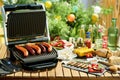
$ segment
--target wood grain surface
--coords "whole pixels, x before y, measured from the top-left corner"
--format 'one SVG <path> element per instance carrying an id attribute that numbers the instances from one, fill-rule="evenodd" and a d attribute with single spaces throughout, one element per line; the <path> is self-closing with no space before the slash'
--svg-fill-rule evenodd
<path id="1" fill-rule="evenodd" d="M 52 69 L 48 69 L 35 71 L 26 71 L 24 70 L 11 74 L 1 77 L 0 76 L 1 80 L 11 79 L 10 80 L 18 79 L 16 80 L 22 80 L 20 79 L 25 80 L 23 79 L 36 80 L 38 79 L 43 80 L 61 80 L 59 79 L 66 80 L 72 80 L 70 79 L 74 80 L 72 79 L 79 80 L 102 80 L 100 79 L 109 80 L 114 80 L 114 79 L 116 80 L 120 78 L 120 74 L 114 74 L 107 72 L 105 72 L 103 76 L 98 77 L 98 76 L 93 75 L 78 71 L 66 68 L 62 66 L 61 61 L 59 61 L 56 67 Z M 4 44 L 0 44 L 0 57 L 1 59 L 6 57 L 7 55 L 7 51 L 8 51 L 6 46 Z"/>

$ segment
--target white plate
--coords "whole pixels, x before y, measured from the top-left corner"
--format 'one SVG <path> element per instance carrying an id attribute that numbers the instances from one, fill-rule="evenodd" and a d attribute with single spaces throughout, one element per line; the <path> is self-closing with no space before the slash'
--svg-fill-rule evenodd
<path id="1" fill-rule="evenodd" d="M 77 55 L 73 53 L 74 46 L 70 46 L 72 47 L 67 47 L 61 50 L 58 50 L 58 59 L 65 60 L 70 60 L 76 57 L 77 57 Z"/>

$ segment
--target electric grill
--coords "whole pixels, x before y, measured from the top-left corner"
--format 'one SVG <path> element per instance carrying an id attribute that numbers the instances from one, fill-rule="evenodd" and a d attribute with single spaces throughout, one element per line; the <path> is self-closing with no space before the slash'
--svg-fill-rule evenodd
<path id="1" fill-rule="evenodd" d="M 31 55 L 27 57 L 23 57 L 23 56 L 20 51 L 15 48 L 15 45 L 25 44 L 30 43 L 45 42 L 49 42 L 50 40 L 48 25 L 47 26 L 46 12 L 43 4 L 21 4 L 19 5 L 8 5 L 4 6 L 4 12 L 6 16 L 7 16 L 5 21 L 4 22 L 4 28 L 5 38 L 5 42 L 8 47 L 8 48 L 10 51 L 10 56 L 11 60 L 18 60 L 22 65 L 24 69 L 40 69 L 52 67 L 55 67 L 57 63 L 57 51 L 53 48 L 51 53 L 46 52 L 42 54 L 38 55 Z"/>

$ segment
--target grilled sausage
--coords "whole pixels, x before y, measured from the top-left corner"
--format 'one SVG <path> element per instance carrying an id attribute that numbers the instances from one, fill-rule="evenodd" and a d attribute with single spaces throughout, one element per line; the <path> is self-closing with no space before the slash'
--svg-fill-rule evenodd
<path id="1" fill-rule="evenodd" d="M 42 42 L 41 44 L 46 47 L 48 52 L 51 52 L 52 51 L 52 47 L 49 43 L 45 42 Z"/>
<path id="2" fill-rule="evenodd" d="M 27 49 L 24 48 L 24 47 L 16 45 L 15 47 L 23 53 L 24 57 L 27 57 L 29 55 Z"/>
<path id="3" fill-rule="evenodd" d="M 29 46 L 30 45 L 25 45 L 25 47 L 28 51 L 29 52 L 33 55 L 35 54 L 35 53 L 34 49 Z"/>
<path id="4" fill-rule="evenodd" d="M 35 50 L 38 54 L 41 54 L 41 48 L 37 45 L 33 44 L 35 45 L 27 45 L 29 46 Z"/>
<path id="5" fill-rule="evenodd" d="M 38 44 L 38 45 L 41 49 L 41 50 L 44 54 L 46 51 L 46 47 L 41 44 Z"/>

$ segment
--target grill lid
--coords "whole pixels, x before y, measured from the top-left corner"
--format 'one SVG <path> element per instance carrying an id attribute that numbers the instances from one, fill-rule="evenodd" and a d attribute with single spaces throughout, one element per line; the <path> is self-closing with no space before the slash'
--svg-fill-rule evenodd
<path id="1" fill-rule="evenodd" d="M 39 40 L 43 40 L 43 42 L 45 37 L 45 41 L 46 41 L 50 40 L 48 27 L 46 18 L 46 14 L 44 6 L 41 4 L 37 5 L 37 4 L 32 5 L 34 4 L 29 5 L 22 4 L 18 5 L 12 5 L 12 6 L 10 5 L 4 6 L 4 8 L 6 12 L 2 12 L 5 13 L 7 13 L 8 10 L 9 14 L 8 13 L 6 22 L 4 21 L 6 25 L 4 25 L 5 39 L 7 45 L 10 44 L 15 44 L 17 41 L 17 44 L 24 42 Z M 44 39 L 39 39 L 42 37 Z"/>
<path id="2" fill-rule="evenodd" d="M 29 10 L 31 11 L 27 10 L 28 11 L 24 10 L 26 11 L 18 11 L 18 12 L 16 11 L 12 12 L 9 14 L 8 15 L 7 24 L 6 28 L 7 26 L 7 34 L 8 38 L 20 38 L 31 37 L 44 35 L 45 28 L 46 24 L 46 18 L 45 11 L 37 10 L 31 10 L 33 11 Z"/>

